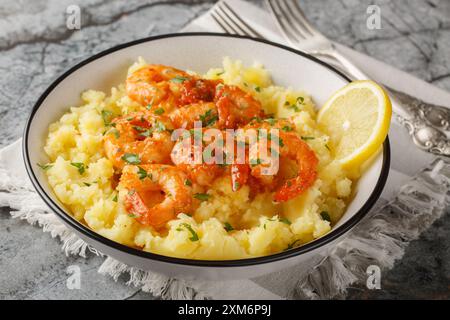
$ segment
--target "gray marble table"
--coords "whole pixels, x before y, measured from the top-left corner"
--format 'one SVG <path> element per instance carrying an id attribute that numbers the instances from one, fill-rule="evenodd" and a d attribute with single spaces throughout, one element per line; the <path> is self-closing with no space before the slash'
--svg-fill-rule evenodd
<path id="1" fill-rule="evenodd" d="M 33 104 L 46 87 L 64 70 L 92 54 L 121 43 L 155 34 L 175 32 L 211 7 L 215 1 L 209 0 L 188 1 L 96 0 L 37 0 L 31 1 L 1 0 L 0 8 L 0 148 L 20 138 L 24 123 Z M 450 0 L 302 0 L 302 6 L 316 26 L 331 38 L 413 74 L 444 89 L 450 90 Z M 125 279 L 115 281 L 96 272 L 102 261 L 97 257 L 66 257 L 61 251 L 60 244 L 38 228 L 10 218 L 8 208 L 0 208 L 0 299 L 156 299 L 151 295 L 124 285 Z M 438 221 L 416 241 L 410 244 L 403 259 L 390 271 L 383 275 L 382 290 L 372 291 L 357 285 L 350 290 L 349 298 L 417 298 L 450 299 L 450 217 L 446 215 Z M 381 7 L 382 27 L 376 34 L 367 32 L 365 21 L 367 6 L 374 3 Z M 81 9 L 81 30 L 73 31 L 66 28 L 66 7 L 77 3 Z M 69 290 L 66 285 L 68 265 L 78 265 L 82 272 L 81 290 Z"/>

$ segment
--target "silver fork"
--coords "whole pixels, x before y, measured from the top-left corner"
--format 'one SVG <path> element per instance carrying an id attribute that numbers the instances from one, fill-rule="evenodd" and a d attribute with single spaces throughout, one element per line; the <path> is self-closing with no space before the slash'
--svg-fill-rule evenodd
<path id="1" fill-rule="evenodd" d="M 224 31 L 229 34 L 234 34 L 243 36 L 247 36 L 257 38 L 265 39 L 263 36 L 246 23 L 227 3 L 223 1 L 219 1 L 213 8 L 211 12 L 211 16 L 222 29 Z"/>
<path id="2" fill-rule="evenodd" d="M 345 73 L 354 79 L 369 79 L 364 73 L 345 57 L 336 50 L 332 42 L 313 27 L 307 20 L 305 15 L 295 0 L 265 0 L 266 4 L 286 39 L 295 47 L 312 55 L 319 57 L 327 57 L 332 59 L 339 63 L 344 69 Z M 414 143 L 420 148 L 426 151 L 439 155 L 450 156 L 450 143 L 449 139 L 450 131 L 450 110 L 446 108 L 437 106 L 429 107 L 418 107 L 406 102 L 404 99 L 391 91 L 389 92 L 391 99 L 394 113 L 398 121 L 407 128 L 410 135 Z"/>

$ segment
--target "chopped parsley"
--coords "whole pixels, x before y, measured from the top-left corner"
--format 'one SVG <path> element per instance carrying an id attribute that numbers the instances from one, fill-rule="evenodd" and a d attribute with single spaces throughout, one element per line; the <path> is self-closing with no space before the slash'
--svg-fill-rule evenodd
<path id="1" fill-rule="evenodd" d="M 226 222 L 225 221 L 224 226 L 225 230 L 228 232 L 233 231 L 234 229 L 230 223 Z"/>
<path id="2" fill-rule="evenodd" d="M 141 161 L 138 155 L 136 154 L 128 153 L 126 153 L 120 158 L 130 164 L 136 165 L 141 163 Z"/>
<path id="3" fill-rule="evenodd" d="M 253 117 L 250 119 L 251 122 L 256 121 L 257 123 L 261 123 L 262 122 L 262 118 L 261 118 L 257 116 Z"/>
<path id="4" fill-rule="evenodd" d="M 293 109 L 295 112 L 299 112 L 300 110 L 296 104 L 295 104 L 288 106 L 289 109 Z"/>
<path id="5" fill-rule="evenodd" d="M 188 186 L 192 186 L 192 182 L 188 179 L 187 178 L 184 182 L 185 185 Z"/>
<path id="6" fill-rule="evenodd" d="M 261 92 L 261 88 L 258 86 L 256 87 L 255 88 L 256 93 L 257 92 Z"/>
<path id="7" fill-rule="evenodd" d="M 220 76 L 224 74 L 224 71 L 216 73 L 216 76 Z"/>
<path id="8" fill-rule="evenodd" d="M 198 235 L 192 227 L 192 226 L 186 223 L 181 223 L 180 226 L 185 228 L 191 233 L 191 237 L 188 239 L 191 240 L 193 242 L 200 240 L 199 239 Z M 179 226 L 179 228 L 177 228 L 177 231 L 181 231 L 182 230 Z"/>
<path id="9" fill-rule="evenodd" d="M 117 202 L 118 200 L 118 198 L 117 193 L 112 200 L 112 201 Z"/>
<path id="10" fill-rule="evenodd" d="M 152 134 L 153 129 L 152 131 L 152 129 L 148 129 L 139 133 L 139 136 L 146 137 L 150 137 Z"/>
<path id="11" fill-rule="evenodd" d="M 137 174 L 138 174 L 140 180 L 142 180 L 146 178 L 147 176 L 148 178 L 148 174 L 142 167 L 138 166 L 138 170 Z"/>
<path id="12" fill-rule="evenodd" d="M 288 219 L 283 217 L 284 218 L 280 218 L 279 221 L 288 225 L 291 225 L 290 219 L 289 221 Z"/>
<path id="13" fill-rule="evenodd" d="M 154 109 L 154 113 L 158 115 L 162 115 L 165 111 L 163 108 L 159 108 L 155 110 Z"/>
<path id="14" fill-rule="evenodd" d="M 196 193 L 195 195 L 194 193 L 194 198 L 195 198 L 201 201 L 207 201 L 210 197 L 210 195 L 209 194 L 201 193 Z"/>
<path id="15" fill-rule="evenodd" d="M 141 126 L 133 126 L 133 129 L 139 132 L 143 132 L 147 130 L 147 129 Z"/>
<path id="16" fill-rule="evenodd" d="M 178 76 L 173 78 L 169 81 L 176 83 L 182 83 L 187 80 L 189 79 L 186 77 L 185 77 Z"/>
<path id="17" fill-rule="evenodd" d="M 263 161 L 259 158 L 255 159 L 251 159 L 250 163 L 252 167 L 257 166 L 255 165 L 260 165 L 262 162 Z"/>
<path id="18" fill-rule="evenodd" d="M 293 130 L 293 128 L 289 126 L 285 125 L 287 126 L 285 126 L 281 129 L 286 132 L 289 132 Z"/>
<path id="19" fill-rule="evenodd" d="M 315 138 L 316 137 L 306 136 L 301 136 L 301 139 L 305 141 L 310 140 L 314 140 Z"/>
<path id="20" fill-rule="evenodd" d="M 325 144 L 325 148 L 326 148 L 330 151 L 331 151 L 330 146 L 329 148 L 328 144 Z"/>
<path id="21" fill-rule="evenodd" d="M 111 111 L 106 110 L 102 110 L 101 113 L 102 118 L 105 126 L 111 126 L 111 118 L 113 114 Z"/>
<path id="22" fill-rule="evenodd" d="M 218 120 L 218 116 L 212 114 L 213 109 L 210 109 L 206 111 L 204 115 L 200 115 L 200 119 L 203 125 L 207 127 L 212 125 Z"/>
<path id="23" fill-rule="evenodd" d="M 86 182 L 83 183 L 83 184 L 88 187 L 92 185 L 91 184 Z"/>
<path id="24" fill-rule="evenodd" d="M 160 132 L 162 132 L 166 130 L 166 129 L 165 125 L 161 122 L 160 121 L 156 121 L 155 125 L 155 129 L 156 129 Z"/>
<path id="25" fill-rule="evenodd" d="M 115 138 L 118 139 L 120 138 L 120 132 L 115 128 L 113 128 L 108 132 L 114 134 Z"/>
<path id="26" fill-rule="evenodd" d="M 72 162 L 71 165 L 77 168 L 80 175 L 84 174 L 86 168 L 84 163 L 78 162 Z"/>
<path id="27" fill-rule="evenodd" d="M 330 222 L 331 222 L 331 219 L 329 213 L 326 211 L 322 211 L 320 214 L 323 220 Z"/>
<path id="28" fill-rule="evenodd" d="M 43 170 L 45 171 L 51 168 L 53 165 L 49 164 L 42 165 L 42 164 L 37 163 L 37 166 Z"/>
<path id="29" fill-rule="evenodd" d="M 277 121 L 276 119 L 272 118 L 268 118 L 264 120 L 266 122 L 273 126 Z"/>

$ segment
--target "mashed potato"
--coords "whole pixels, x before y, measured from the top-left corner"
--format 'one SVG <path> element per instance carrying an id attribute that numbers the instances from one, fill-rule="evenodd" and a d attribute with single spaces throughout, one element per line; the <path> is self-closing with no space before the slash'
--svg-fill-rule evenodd
<path id="1" fill-rule="evenodd" d="M 137 110 L 139 105 L 128 98 L 123 85 L 113 88 L 108 96 L 102 92 L 91 90 L 82 93 L 82 106 L 75 107 L 50 126 L 45 148 L 51 164 L 46 171 L 49 182 L 58 198 L 77 219 L 101 235 L 123 244 L 159 254 L 183 258 L 220 260 L 247 258 L 271 254 L 304 244 L 326 234 L 342 215 L 352 191 L 352 180 L 333 158 L 332 151 L 333 147 L 328 136 L 317 127 L 315 107 L 310 97 L 304 92 L 273 85 L 269 74 L 259 63 L 246 68 L 241 62 L 225 58 L 222 68 L 210 69 L 204 77 L 211 79 L 221 79 L 227 84 L 237 85 L 242 89 L 252 93 L 261 103 L 266 113 L 272 113 L 277 117 L 289 118 L 296 124 L 299 134 L 315 152 L 319 159 L 318 178 L 313 186 L 300 196 L 282 204 L 273 203 L 269 194 L 260 194 L 251 200 L 248 185 L 233 193 L 228 178 L 218 179 L 208 192 L 208 200 L 202 202 L 193 215 L 180 214 L 177 219 L 170 221 L 167 232 L 158 233 L 153 228 L 141 225 L 125 211 L 122 201 L 127 191 L 115 189 L 113 181 L 114 171 L 112 164 L 103 151 L 103 135 L 107 129 L 104 118 L 109 114 L 125 114 Z M 129 72 L 139 69 L 146 63 L 141 59 L 130 68 Z"/>

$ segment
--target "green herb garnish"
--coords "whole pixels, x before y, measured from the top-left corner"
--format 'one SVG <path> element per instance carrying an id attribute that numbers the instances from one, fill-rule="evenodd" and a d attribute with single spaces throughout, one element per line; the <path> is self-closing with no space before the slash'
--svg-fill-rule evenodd
<path id="1" fill-rule="evenodd" d="M 185 185 L 188 186 L 192 186 L 192 182 L 188 179 L 187 178 L 184 182 Z"/>
<path id="2" fill-rule="evenodd" d="M 261 90 L 261 89 L 258 85 L 256 88 L 255 86 L 255 91 L 258 92 L 262 91 Z"/>
<path id="3" fill-rule="evenodd" d="M 281 129 L 286 132 L 289 132 L 293 130 L 293 128 L 289 126 L 285 125 L 287 126 L 285 126 Z"/>
<path id="4" fill-rule="evenodd" d="M 201 201 L 207 201 L 210 197 L 210 195 L 209 194 L 201 193 L 196 193 L 195 195 L 194 193 L 194 198 L 195 198 Z"/>
<path id="5" fill-rule="evenodd" d="M 111 118 L 113 114 L 111 111 L 106 110 L 102 110 L 101 113 L 102 118 L 105 126 L 110 126 L 111 124 Z"/>
<path id="6" fill-rule="evenodd" d="M 148 129 L 141 126 L 133 126 L 133 129 L 139 132 L 143 132 L 147 130 Z"/>
<path id="7" fill-rule="evenodd" d="M 148 129 L 144 131 L 139 133 L 139 136 L 146 137 L 150 137 L 152 134 L 153 129 L 152 131 L 152 129 Z"/>
<path id="8" fill-rule="evenodd" d="M 331 222 L 331 219 L 329 213 L 326 211 L 322 211 L 320 214 L 323 220 L 330 222 Z"/>
<path id="9" fill-rule="evenodd" d="M 325 148 L 326 148 L 330 151 L 331 151 L 330 146 L 329 148 L 328 144 L 325 144 Z"/>
<path id="10" fill-rule="evenodd" d="M 120 135 L 120 132 L 115 128 L 113 128 L 108 132 L 114 134 L 115 138 L 118 139 L 119 139 Z"/>
<path id="11" fill-rule="evenodd" d="M 280 218 L 279 221 L 288 225 L 291 225 L 291 223 L 287 218 L 283 217 L 284 218 Z"/>
<path id="12" fill-rule="evenodd" d="M 190 225 L 186 223 L 182 223 L 181 226 L 185 227 L 191 234 L 191 237 L 188 239 L 194 242 L 199 240 L 198 234 L 196 233 Z M 180 231 L 181 229 L 179 228 L 176 230 Z"/>
<path id="13" fill-rule="evenodd" d="M 200 119 L 203 125 L 207 127 L 213 124 L 218 120 L 218 116 L 212 114 L 212 109 L 208 110 L 207 110 L 204 115 L 200 115 Z"/>
<path id="14" fill-rule="evenodd" d="M 155 129 L 156 129 L 160 132 L 162 132 L 166 130 L 166 129 L 165 125 L 161 122 L 160 121 L 156 121 L 155 125 Z"/>
<path id="15" fill-rule="evenodd" d="M 159 108 L 155 110 L 154 109 L 154 113 L 158 115 L 162 115 L 165 111 L 163 108 Z"/>
<path id="16" fill-rule="evenodd" d="M 230 223 L 226 222 L 225 221 L 224 226 L 225 230 L 228 232 L 233 231 L 234 229 Z"/>
<path id="17" fill-rule="evenodd" d="M 112 200 L 112 201 L 117 202 L 118 200 L 118 198 L 117 193 Z"/>
<path id="18" fill-rule="evenodd" d="M 84 163 L 78 162 L 71 162 L 73 163 L 69 163 L 73 166 L 77 168 L 80 175 L 84 174 L 86 168 Z"/>
<path id="19" fill-rule="evenodd" d="M 263 121 L 270 123 L 269 124 L 273 126 L 277 121 L 276 119 L 272 118 L 268 118 Z"/>
<path id="20" fill-rule="evenodd" d="M 140 180 L 142 180 L 146 178 L 147 176 L 148 178 L 148 174 L 147 173 L 142 167 L 138 166 L 138 170 L 137 174 L 138 174 Z"/>
<path id="21" fill-rule="evenodd" d="M 255 159 L 251 159 L 250 163 L 252 167 L 258 165 L 260 165 L 262 162 L 263 161 L 259 158 L 258 157 L 255 161 Z"/>
<path id="22" fill-rule="evenodd" d="M 130 164 L 136 165 L 141 163 L 141 161 L 138 155 L 136 154 L 128 153 L 126 153 L 120 158 Z"/>
<path id="23" fill-rule="evenodd" d="M 301 136 L 301 139 L 305 141 L 310 140 L 314 140 L 315 138 L 316 137 L 306 136 Z"/>
<path id="24" fill-rule="evenodd" d="M 45 171 L 51 168 L 53 165 L 49 164 L 42 165 L 42 164 L 37 163 L 37 166 L 43 170 Z"/>
<path id="25" fill-rule="evenodd" d="M 178 76 L 173 78 L 169 81 L 176 83 L 182 83 L 187 80 L 189 79 L 186 77 L 185 77 Z"/>

